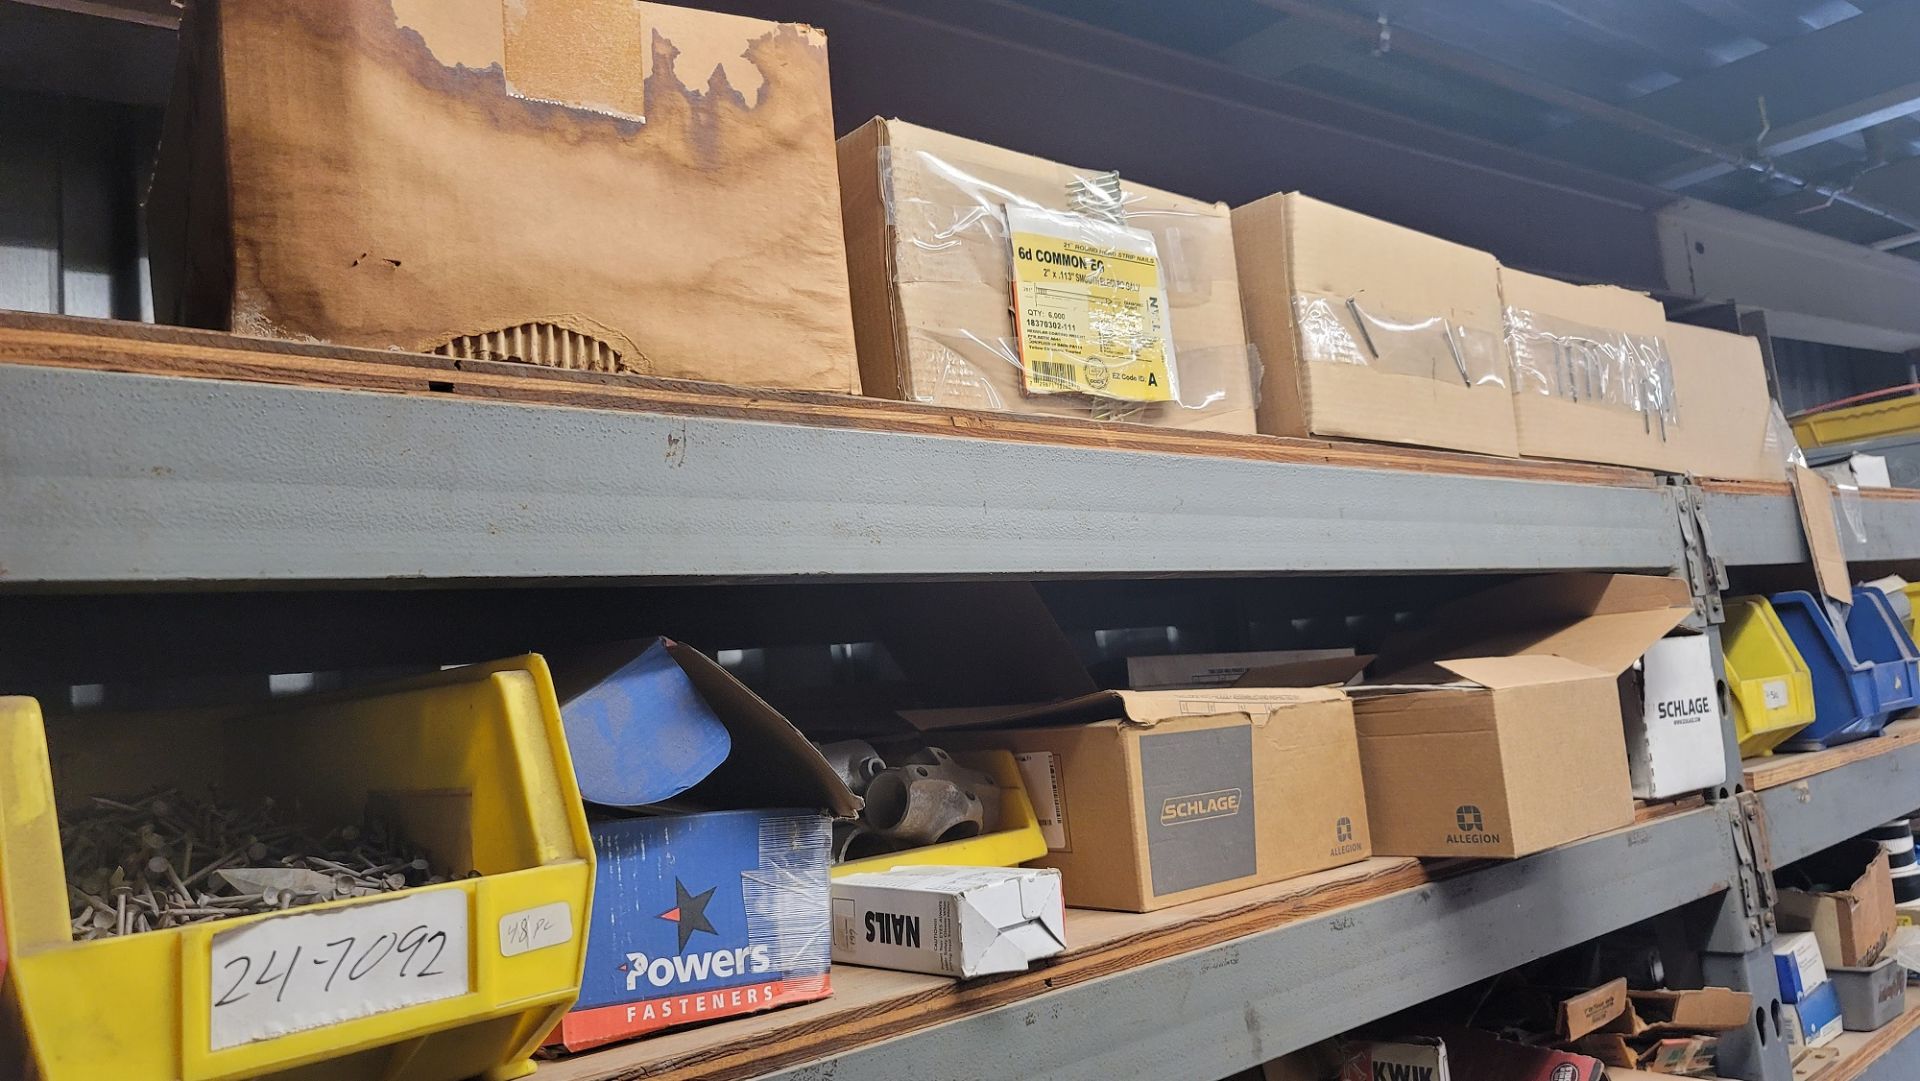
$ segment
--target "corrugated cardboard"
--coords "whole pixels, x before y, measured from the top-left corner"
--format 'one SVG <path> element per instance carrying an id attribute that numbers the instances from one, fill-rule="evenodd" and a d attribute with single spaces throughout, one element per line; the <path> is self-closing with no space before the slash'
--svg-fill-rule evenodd
<path id="1" fill-rule="evenodd" d="M 1517 456 L 1519 449 L 1501 343 L 1502 324 L 1496 261 L 1491 255 L 1293 193 L 1283 192 L 1233 210 L 1233 227 L 1249 333 L 1263 364 L 1259 418 L 1262 433 L 1299 436 L 1337 436 Z M 1395 335 L 1388 363 L 1362 349 L 1350 350 L 1349 362 L 1307 359 L 1315 327 L 1301 328 L 1294 298 L 1322 301 L 1313 309 L 1331 325 L 1351 319 L 1351 304 L 1379 319 L 1427 328 Z M 1459 376 L 1460 358 L 1449 344 L 1449 332 L 1467 335 L 1476 357 L 1470 381 Z"/>
<path id="2" fill-rule="evenodd" d="M 1803 465 L 1793 465 L 1790 476 L 1804 536 L 1812 559 L 1814 573 L 1821 590 L 1826 596 L 1843 605 L 1852 604 L 1851 579 L 1836 523 L 1832 486 L 1826 477 Z"/>
<path id="3" fill-rule="evenodd" d="M 842 234 L 825 35 L 810 27 L 626 0 L 524 0 L 514 3 L 419 0 L 250 0 L 244 3 L 194 2 L 182 30 L 183 53 L 147 212 L 158 320 L 260 335 L 773 387 L 857 391 L 858 381 Z"/>
<path id="4" fill-rule="evenodd" d="M 1670 433 L 1669 445 L 1678 452 L 1676 470 L 1707 478 L 1773 482 L 1784 481 L 1789 450 L 1769 424 L 1773 405 L 1767 386 L 1764 364 L 1758 341 L 1750 337 L 1670 322 L 1664 332 L 1673 373 L 1680 422 Z"/>
<path id="5" fill-rule="evenodd" d="M 1111 667 L 1124 669 L 1124 685 L 1132 690 L 1180 689 L 1209 686 L 1229 686 L 1240 682 L 1249 672 L 1273 666 L 1354 656 L 1354 650 L 1349 649 L 1282 650 L 1137 656 L 1124 658 L 1123 664 Z M 1104 667 L 1097 666 L 1097 671 L 1103 678 L 1109 674 Z"/>
<path id="6" fill-rule="evenodd" d="M 1544 335 L 1596 344 L 1589 352 L 1598 357 L 1609 346 L 1617 359 L 1621 335 L 1631 336 L 1637 345 L 1660 342 L 1666 326 L 1664 306 L 1646 295 L 1606 285 L 1577 285 L 1501 267 L 1498 276 L 1507 315 L 1505 344 L 1513 364 L 1511 386 L 1519 451 L 1522 456 L 1573 460 L 1665 470 L 1677 470 L 1682 456 L 1672 441 L 1673 432 L 1656 407 L 1651 411 L 1632 408 L 1632 397 L 1611 386 L 1602 389 L 1597 371 L 1591 379 L 1556 369 L 1554 352 Z"/>
<path id="7" fill-rule="evenodd" d="M 1632 803 L 1617 681 L 1622 672 L 1691 611 L 1685 584 L 1669 578 L 1575 573 L 1518 580 L 1441 608 L 1422 628 L 1388 641 L 1376 665 L 1383 684 L 1352 688 L 1376 851 L 1389 855 L 1515 857 L 1631 823 Z"/>
<path id="8" fill-rule="evenodd" d="M 1072 185 L 1100 174 L 893 120 L 877 118 L 839 140 L 842 208 L 864 390 L 868 395 L 952 406 L 1098 419 L 1109 417 L 1178 428 L 1243 433 L 1254 432 L 1254 383 L 1240 301 L 1232 228 L 1226 207 L 1121 181 L 1126 224 L 1154 235 L 1166 288 L 1181 400 L 1137 407 L 1079 394 L 1030 394 L 1024 387 L 1010 305 L 1010 251 L 997 219 L 1010 201 L 1070 212 Z"/>
<path id="9" fill-rule="evenodd" d="M 1033 961 L 1060 953 L 1066 945 L 1060 872 L 1043 868 L 901 867 L 884 872 L 848 875 L 833 882 L 833 961 L 962 978 L 1026 970 Z"/>
<path id="10" fill-rule="evenodd" d="M 1563 1040 L 1573 1040 L 1604 1027 L 1622 1015 L 1628 1005 L 1627 980 L 1619 978 L 1592 989 L 1566 998 L 1557 1005 L 1557 1036 Z"/>
<path id="11" fill-rule="evenodd" d="M 1353 1046 L 1342 1067 L 1341 1081 L 1378 1081 L 1385 1079 L 1400 1081 L 1451 1081 L 1447 1045 L 1438 1038 L 1409 1037 L 1399 1041 L 1366 1041 Z"/>
<path id="12" fill-rule="evenodd" d="M 1608 1026 L 1609 1030 L 1635 1037 L 1679 1033 L 1712 1033 L 1741 1028 L 1751 1016 L 1753 1005 L 1750 993 L 1726 988 L 1709 987 L 1694 989 L 1633 991 L 1627 993 L 1627 1008 Z"/>
<path id="13" fill-rule="evenodd" d="M 1104 691 L 1065 702 L 1028 708 L 926 711 L 904 714 L 917 727 L 939 730 L 942 743 L 952 747 L 998 747 L 1016 753 L 1035 803 L 1051 803 L 1059 822 L 1058 843 L 1038 864 L 1062 870 L 1069 905 L 1145 911 L 1366 859 L 1371 849 L 1352 708 L 1343 693 L 1328 687 L 1266 689 L 1222 688 L 1193 691 Z"/>
<path id="14" fill-rule="evenodd" d="M 1817 938 L 1823 960 L 1830 967 L 1866 967 L 1875 963 L 1890 940 L 1897 924 L 1888 854 L 1874 842 L 1855 840 L 1810 859 L 1835 867 L 1862 868 L 1847 889 L 1831 892 L 1817 892 L 1788 888 L 1779 889 L 1775 915 L 1782 931 L 1811 931 Z M 1821 875 L 1826 881 L 1846 881 L 1836 875 Z"/>

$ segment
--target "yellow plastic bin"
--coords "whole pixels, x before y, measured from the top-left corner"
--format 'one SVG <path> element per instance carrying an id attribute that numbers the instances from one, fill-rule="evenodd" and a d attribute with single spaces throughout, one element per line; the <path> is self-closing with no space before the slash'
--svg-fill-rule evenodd
<path id="1" fill-rule="evenodd" d="M 1905 623 L 1910 635 L 1920 634 L 1916 629 L 1916 616 L 1920 614 L 1920 583 L 1910 583 L 1901 588 L 1906 600 L 1908 609 Z"/>
<path id="2" fill-rule="evenodd" d="M 1726 676 L 1733 701 L 1736 732 L 1743 757 L 1772 754 L 1774 748 L 1815 719 L 1812 674 L 1773 608 L 1763 596 L 1748 596 L 1728 599 L 1722 637 Z"/>
<path id="3" fill-rule="evenodd" d="M 830 874 L 835 878 L 857 873 L 882 871 L 899 866 L 1014 866 L 1046 855 L 1048 848 L 1013 755 L 1007 751 L 987 750 L 970 752 L 953 752 L 953 758 L 962 765 L 991 774 L 999 785 L 1001 829 L 987 834 L 846 862 L 833 867 Z"/>
<path id="4" fill-rule="evenodd" d="M 388 684 L 249 707 L 153 714 L 44 716 L 33 698 L 0 698 L 0 911 L 8 963 L 0 999 L 0 1075 L 58 1081 L 180 1081 L 296 1077 L 301 1081 L 513 1079 L 532 1072 L 531 1054 L 578 993 L 592 875 L 592 849 L 546 664 L 531 655 Z M 211 784 L 225 804 L 274 799 L 316 826 L 358 823 L 371 802 L 441 869 L 466 878 L 387 894 L 90 941 L 73 941 L 56 811 L 99 795 L 125 799 L 165 786 L 204 793 Z M 358 981 L 329 961 L 347 939 L 369 942 L 354 963 L 376 954 L 381 935 L 445 946 L 443 962 L 417 948 L 414 970 L 373 960 Z"/>

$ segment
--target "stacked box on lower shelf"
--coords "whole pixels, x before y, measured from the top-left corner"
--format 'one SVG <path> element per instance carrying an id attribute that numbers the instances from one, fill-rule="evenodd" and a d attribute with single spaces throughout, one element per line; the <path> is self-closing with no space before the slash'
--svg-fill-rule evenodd
<path id="1" fill-rule="evenodd" d="M 6 956 L 0 1072 L 52 1081 L 260 1078 L 297 1070 L 302 1079 L 382 1077 L 405 1081 L 522 1077 L 541 1038 L 573 1001 L 579 979 L 593 859 L 548 670 L 539 656 L 526 656 L 400 682 L 261 705 L 158 714 L 43 716 L 34 699 L 0 697 L 0 875 Z M 227 808 L 270 806 L 286 811 L 296 833 L 378 819 L 405 833 L 445 881 L 273 912 L 165 926 L 74 941 L 60 819 L 102 797 L 112 806 L 157 791 L 175 801 L 212 788 Z M 151 861 L 206 894 L 211 874 L 261 855 L 275 835 L 265 831 L 241 852 L 175 851 L 170 838 Z M 112 881 L 118 931 L 130 931 L 125 912 L 136 907 L 123 863 Z M 164 845 L 152 821 L 130 842 L 143 869 Z"/>
<path id="2" fill-rule="evenodd" d="M 554 660 L 562 714 L 578 765 L 581 796 L 595 808 L 592 835 L 601 865 L 587 928 L 587 960 L 578 1008 L 563 1018 L 549 1039 L 575 1051 L 676 1027 L 813 1000 L 829 995 L 829 908 L 830 816 L 851 817 L 861 804 L 821 755 L 786 719 L 706 656 L 680 643 L 660 639 L 618 644 Z"/>

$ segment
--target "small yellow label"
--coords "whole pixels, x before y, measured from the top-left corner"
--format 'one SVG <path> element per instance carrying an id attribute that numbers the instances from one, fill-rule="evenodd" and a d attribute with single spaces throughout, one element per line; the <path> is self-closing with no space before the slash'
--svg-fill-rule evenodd
<path id="1" fill-rule="evenodd" d="M 1009 205 L 1007 209 L 1013 258 L 1012 301 L 1026 391 L 1033 394 L 1073 392 L 1134 402 L 1168 401 L 1177 398 L 1177 373 L 1156 246 L 1151 233 L 1077 214 Z"/>

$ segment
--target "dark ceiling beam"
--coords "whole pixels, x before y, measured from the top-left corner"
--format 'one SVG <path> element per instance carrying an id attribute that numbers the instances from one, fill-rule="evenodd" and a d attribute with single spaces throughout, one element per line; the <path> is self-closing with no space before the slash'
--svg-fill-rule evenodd
<path id="1" fill-rule="evenodd" d="M 1585 33 L 1621 43 L 1636 51 L 1654 55 L 1676 76 L 1685 77 L 1703 72 L 1714 66 L 1712 58 L 1703 48 L 1693 47 L 1676 38 L 1674 21 L 1688 17 L 1685 11 L 1676 12 L 1659 5 L 1648 5 L 1636 0 L 1624 4 L 1608 0 L 1524 0 L 1527 4 L 1552 13 L 1585 29 Z"/>
<path id="2" fill-rule="evenodd" d="M 1639 103 L 1692 84 L 1688 82 L 1635 100 L 1633 110 L 1601 102 L 1479 55 L 1467 53 L 1445 42 L 1403 29 L 1395 38 L 1394 48 L 1464 75 L 1578 112 L 1594 123 L 1569 126 L 1583 131 L 1582 143 L 1593 142 L 1610 127 L 1715 158 L 1741 169 L 1754 169 L 1822 198 L 1845 204 L 1908 230 L 1920 230 L 1920 216 L 1888 208 L 1835 187 L 1801 177 L 1768 163 L 1758 163 L 1692 132 L 1639 112 Z M 1311 0 L 1255 0 L 1263 6 L 1359 34 L 1376 34 L 1376 23 L 1363 17 L 1319 6 Z M 1901 0 L 1874 13 L 1911 10 L 1916 29 L 1920 31 L 1920 0 Z M 1731 64 L 1695 81 L 1705 81 L 1736 65 Z M 1582 158 L 1564 150 L 1555 156 L 1576 160 Z M 1863 15 L 1837 25 L 1847 25 L 1868 17 Z"/>
<path id="3" fill-rule="evenodd" d="M 1761 6 L 1736 0 L 1680 0 L 1686 7 L 1740 33 L 1770 45 L 1805 34 L 1810 28 L 1793 18 L 1768 14 Z"/>
<path id="4" fill-rule="evenodd" d="M 1786 155 L 1920 111 L 1920 82 L 1909 82 L 1801 121 L 1772 127 L 1749 157 L 1757 162 Z M 1723 160 L 1703 155 L 1650 176 L 1649 181 L 1669 190 L 1679 190 L 1737 171 L 1738 167 Z"/>
<path id="5" fill-rule="evenodd" d="M 1920 53 L 1920 0 L 1897 0 L 1629 101 L 1623 108 L 1641 118 L 1688 133 L 1720 150 L 1733 146 L 1747 152 L 1763 130 L 1759 101 L 1764 97 L 1771 124 L 1777 128 L 1806 122 L 1876 98 L 1915 80 L 1915 56 Z M 1618 148 L 1595 142 L 1602 123 L 1572 124 L 1529 145 L 1531 149 L 1586 164 L 1621 161 Z"/>

